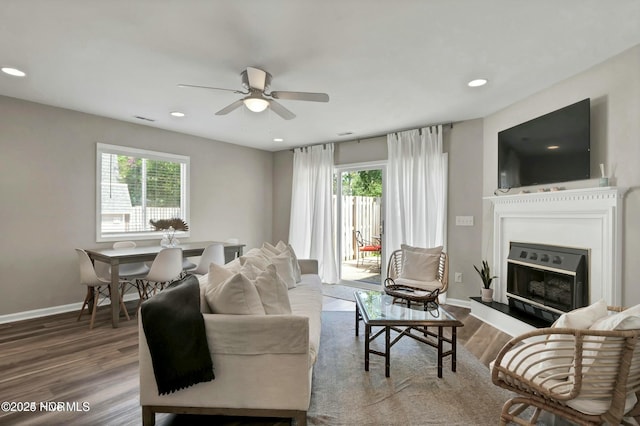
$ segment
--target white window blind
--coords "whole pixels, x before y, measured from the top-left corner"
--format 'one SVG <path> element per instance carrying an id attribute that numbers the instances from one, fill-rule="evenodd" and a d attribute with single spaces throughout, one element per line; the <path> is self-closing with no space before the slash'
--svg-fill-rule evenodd
<path id="1" fill-rule="evenodd" d="M 97 143 L 97 171 L 96 175 L 97 201 L 96 227 L 97 241 L 111 241 L 121 239 L 152 239 L 160 235 L 148 221 L 153 220 L 179 218 L 189 223 L 188 191 L 189 157 L 172 154 Z M 175 235 L 189 236 L 188 230 Z"/>

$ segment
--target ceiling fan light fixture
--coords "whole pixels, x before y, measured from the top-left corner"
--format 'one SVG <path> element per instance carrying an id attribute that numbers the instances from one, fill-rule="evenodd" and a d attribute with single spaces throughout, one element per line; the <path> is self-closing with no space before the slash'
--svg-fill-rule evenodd
<path id="1" fill-rule="evenodd" d="M 248 109 L 253 112 L 261 112 L 265 110 L 269 105 L 269 101 L 260 97 L 248 97 L 243 100 L 243 102 Z"/>

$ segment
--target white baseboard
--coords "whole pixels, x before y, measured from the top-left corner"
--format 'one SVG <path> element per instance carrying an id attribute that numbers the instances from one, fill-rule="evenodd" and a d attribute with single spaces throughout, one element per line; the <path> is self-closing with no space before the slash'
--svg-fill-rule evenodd
<path id="1" fill-rule="evenodd" d="M 70 304 L 38 309 L 3 315 L 0 315 L 0 324 L 8 323 L 54 315 L 74 311 L 79 311 L 82 306 L 82 302 Z M 139 298 L 138 294 L 130 293 L 124 296 L 124 301 L 138 300 Z"/>
<path id="2" fill-rule="evenodd" d="M 471 305 L 469 300 L 456 299 L 447 297 L 444 303 L 448 305 L 456 306 L 464 308 L 471 309 Z"/>

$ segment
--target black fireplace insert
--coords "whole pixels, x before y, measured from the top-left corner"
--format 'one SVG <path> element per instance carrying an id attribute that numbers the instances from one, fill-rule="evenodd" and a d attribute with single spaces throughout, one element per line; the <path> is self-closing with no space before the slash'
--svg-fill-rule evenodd
<path id="1" fill-rule="evenodd" d="M 507 295 L 509 302 L 509 306 L 546 321 L 552 322 L 565 312 L 588 305 L 589 300 L 588 281 L 588 250 L 546 245 L 512 242 L 507 262 L 508 266 L 507 279 Z"/>

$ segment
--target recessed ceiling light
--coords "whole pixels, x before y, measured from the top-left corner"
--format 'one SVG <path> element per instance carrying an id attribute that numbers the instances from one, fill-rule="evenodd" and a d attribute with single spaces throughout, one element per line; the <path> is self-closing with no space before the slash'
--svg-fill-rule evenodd
<path id="1" fill-rule="evenodd" d="M 185 113 L 178 111 L 174 111 L 169 114 L 175 117 L 184 117 L 185 115 Z"/>
<path id="2" fill-rule="evenodd" d="M 471 87 L 479 87 L 484 85 L 489 81 L 485 79 L 475 79 L 469 82 L 468 81 L 468 86 Z"/>
<path id="3" fill-rule="evenodd" d="M 276 142 L 282 142 L 285 140 L 282 138 L 273 138 L 273 141 Z"/>
<path id="4" fill-rule="evenodd" d="M 551 145 L 546 147 L 548 148 L 546 149 L 550 150 L 554 150 L 559 149 L 559 146 L 557 145 Z"/>
<path id="5" fill-rule="evenodd" d="M 26 76 L 26 73 L 18 69 L 10 67 L 2 67 L 1 70 L 5 73 L 9 75 L 20 77 L 22 77 Z"/>

